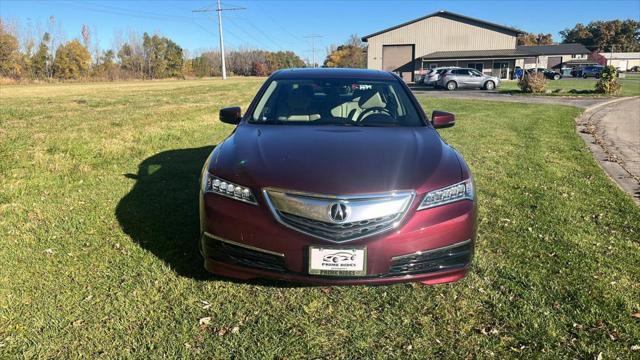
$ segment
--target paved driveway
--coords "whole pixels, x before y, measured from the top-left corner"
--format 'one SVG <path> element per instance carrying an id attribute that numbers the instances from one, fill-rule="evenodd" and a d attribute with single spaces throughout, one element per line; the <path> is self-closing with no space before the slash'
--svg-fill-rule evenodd
<path id="1" fill-rule="evenodd" d="M 636 97 L 619 101 L 602 106 L 585 114 L 583 124 L 585 132 L 590 134 L 591 141 L 587 141 L 594 155 L 608 174 L 626 191 L 632 195 L 640 205 L 640 98 Z"/>
<path id="2" fill-rule="evenodd" d="M 574 97 L 552 96 L 518 95 L 503 94 L 496 91 L 479 90 L 471 89 L 460 89 L 453 91 L 449 91 L 441 89 L 435 89 L 431 87 L 417 86 L 412 85 L 411 88 L 413 93 L 417 96 L 423 97 L 438 98 L 468 99 L 527 103 L 538 104 L 546 104 L 569 105 L 584 108 L 588 108 L 605 102 L 611 99 L 605 98 Z"/>

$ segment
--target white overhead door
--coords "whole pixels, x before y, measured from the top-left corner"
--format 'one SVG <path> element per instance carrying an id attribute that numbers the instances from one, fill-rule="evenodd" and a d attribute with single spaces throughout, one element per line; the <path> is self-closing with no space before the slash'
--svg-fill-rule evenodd
<path id="1" fill-rule="evenodd" d="M 627 64 L 628 64 L 627 60 L 619 60 L 617 68 L 618 68 L 622 71 L 627 71 Z"/>

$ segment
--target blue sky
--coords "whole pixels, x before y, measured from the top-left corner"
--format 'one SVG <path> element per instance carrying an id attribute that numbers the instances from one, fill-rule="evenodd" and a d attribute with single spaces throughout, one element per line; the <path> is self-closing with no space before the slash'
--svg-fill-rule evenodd
<path id="1" fill-rule="evenodd" d="M 245 7 L 245 10 L 224 12 L 223 22 L 227 48 L 256 47 L 272 50 L 291 49 L 304 58 L 311 56 L 311 42 L 305 36 L 312 34 L 323 35 L 315 41 L 320 49 L 319 56 L 323 58 L 327 45 L 343 43 L 350 35 L 356 33 L 361 36 L 440 10 L 447 10 L 532 32 L 553 33 L 555 41 L 561 41 L 559 31 L 580 22 L 587 23 L 593 20 L 640 18 L 640 0 L 618 1 L 376 1 L 305 1 L 232 0 L 223 2 L 223 7 Z M 194 52 L 218 47 L 216 13 L 192 13 L 194 9 L 215 8 L 215 0 L 198 1 L 102 1 L 98 0 L 88 1 L 42 0 L 36 1 L 0 0 L 0 17 L 18 22 L 25 30 L 30 23 L 34 31 L 46 29 L 47 18 L 53 15 L 67 40 L 79 38 L 82 24 L 88 24 L 103 48 L 111 47 L 118 32 L 125 34 L 130 29 L 139 32 L 156 32 L 171 38 L 184 48 Z"/>

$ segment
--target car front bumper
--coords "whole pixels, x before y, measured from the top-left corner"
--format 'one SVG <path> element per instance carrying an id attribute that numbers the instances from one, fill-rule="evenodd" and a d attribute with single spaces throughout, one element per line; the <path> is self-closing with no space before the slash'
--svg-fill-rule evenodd
<path id="1" fill-rule="evenodd" d="M 414 202 L 403 221 L 397 228 L 381 234 L 343 243 L 335 243 L 309 236 L 288 228 L 278 223 L 263 205 L 254 206 L 212 194 L 201 197 L 201 252 L 205 260 L 205 268 L 214 274 L 240 279 L 263 278 L 313 284 L 341 285 L 364 284 L 385 284 L 418 281 L 429 284 L 433 284 L 457 281 L 467 274 L 473 255 L 476 232 L 476 207 L 474 201 L 464 200 L 434 208 L 416 211 L 418 201 Z M 349 248 L 357 246 L 367 248 L 366 275 L 355 277 L 315 275 L 308 274 L 308 246 L 324 246 Z"/>

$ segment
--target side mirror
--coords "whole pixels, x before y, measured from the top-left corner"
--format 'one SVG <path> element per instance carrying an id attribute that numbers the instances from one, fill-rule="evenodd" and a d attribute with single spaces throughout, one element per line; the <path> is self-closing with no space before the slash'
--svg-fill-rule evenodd
<path id="1" fill-rule="evenodd" d="M 240 122 L 241 118 L 241 108 L 239 107 L 225 107 L 227 108 L 222 108 L 219 113 L 220 121 L 224 122 L 225 123 L 237 125 Z"/>
<path id="2" fill-rule="evenodd" d="M 455 125 L 455 115 L 451 113 L 436 110 L 432 112 L 431 121 L 434 128 L 446 128 L 451 127 Z"/>

